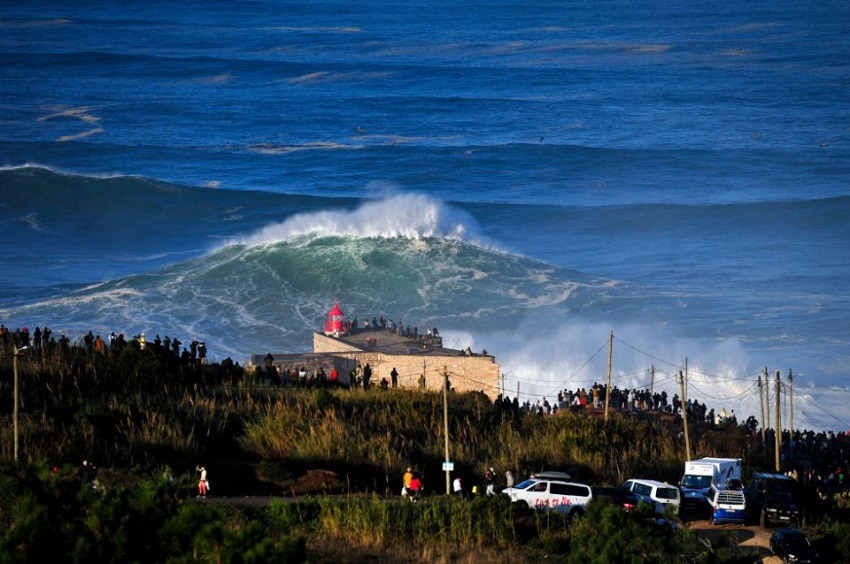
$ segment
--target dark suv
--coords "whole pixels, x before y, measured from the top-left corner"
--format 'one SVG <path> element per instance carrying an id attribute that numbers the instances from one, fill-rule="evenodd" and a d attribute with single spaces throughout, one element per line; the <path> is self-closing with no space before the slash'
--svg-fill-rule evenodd
<path id="1" fill-rule="evenodd" d="M 794 526 L 798 525 L 801 519 L 801 512 L 793 499 L 794 480 L 782 474 L 761 472 L 754 474 L 752 484 L 747 491 L 748 499 L 748 509 L 750 517 L 754 521 L 757 515 L 761 525 L 766 527 L 772 525 L 787 525 Z"/>

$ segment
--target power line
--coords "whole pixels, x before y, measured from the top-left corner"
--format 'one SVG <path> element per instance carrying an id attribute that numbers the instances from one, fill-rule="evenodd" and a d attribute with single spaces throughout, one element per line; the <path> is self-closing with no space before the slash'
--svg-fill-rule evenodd
<path id="1" fill-rule="evenodd" d="M 716 401 L 727 401 L 739 398 L 749 393 L 759 385 L 757 384 L 753 384 L 748 388 L 742 392 L 733 396 L 726 397 L 722 398 L 713 396 L 704 392 L 690 382 L 688 382 L 688 387 L 692 388 L 702 395 Z"/>
<path id="2" fill-rule="evenodd" d="M 757 372 L 750 375 L 739 377 L 721 378 L 717 375 L 690 370 L 689 373 L 689 380 L 692 374 L 694 374 L 707 377 L 712 379 L 711 382 L 705 382 L 708 383 L 722 383 L 738 381 L 743 381 L 758 377 L 762 372 Z"/>
<path id="3" fill-rule="evenodd" d="M 615 336 L 615 340 L 628 347 L 652 359 L 667 365 L 671 366 L 677 370 L 682 369 L 682 366 L 676 364 L 662 359 L 651 354 L 641 349 L 622 340 Z"/>
<path id="4" fill-rule="evenodd" d="M 577 374 L 583 370 L 609 343 L 607 338 L 594 353 L 575 371 L 565 380 L 561 381 L 558 385 L 558 392 L 561 388 L 561 385 L 571 380 Z M 550 395 L 553 388 L 549 388 Z"/>
<path id="5" fill-rule="evenodd" d="M 801 394 L 797 397 L 802 397 L 806 402 L 820 410 L 827 415 L 840 422 L 846 427 L 850 427 L 850 426 L 847 422 L 831 413 L 821 406 L 803 394 Z"/>

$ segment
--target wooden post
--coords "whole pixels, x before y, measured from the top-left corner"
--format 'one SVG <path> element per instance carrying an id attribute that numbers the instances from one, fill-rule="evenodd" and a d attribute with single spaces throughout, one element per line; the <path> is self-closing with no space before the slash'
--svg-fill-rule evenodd
<path id="1" fill-rule="evenodd" d="M 780 371 L 776 371 L 775 394 L 776 398 L 775 413 L 775 428 L 776 426 L 775 435 L 775 472 L 779 473 L 781 471 L 780 460 L 781 438 L 781 423 L 780 400 Z"/>
<path id="2" fill-rule="evenodd" d="M 611 392 L 611 377 L 612 365 L 613 345 L 613 341 L 614 335 L 613 330 L 610 332 L 609 343 L 609 351 L 607 375 L 607 380 L 605 404 L 604 415 L 604 419 L 607 423 L 608 418 L 610 394 Z"/>
<path id="3" fill-rule="evenodd" d="M 450 463 L 449 454 L 449 436 L 448 413 L 448 372 L 447 367 L 444 366 L 443 374 L 444 378 L 443 394 L 444 420 L 445 455 L 445 462 Z M 446 495 L 450 495 L 450 482 L 451 484 L 450 472 L 447 467 L 445 472 L 446 486 Z"/>
<path id="4" fill-rule="evenodd" d="M 789 369 L 788 380 L 788 390 L 790 398 L 789 409 L 789 454 L 793 454 L 793 450 L 794 442 L 793 438 L 794 434 L 794 428 L 793 389 L 793 374 L 791 369 Z"/>
<path id="5" fill-rule="evenodd" d="M 654 384 L 655 368 L 652 364 L 650 374 L 651 378 L 650 389 L 650 396 L 654 395 Z"/>
<path id="6" fill-rule="evenodd" d="M 686 457 L 686 461 L 690 461 L 691 459 L 687 418 L 687 403 L 685 389 L 686 389 L 685 376 L 680 370 L 681 401 L 682 417 L 683 421 L 685 441 Z M 687 360 L 686 362 L 686 368 L 687 366 Z"/>
<path id="7" fill-rule="evenodd" d="M 769 368 L 765 367 L 764 372 L 764 379 L 765 391 L 764 395 L 765 399 L 765 427 L 771 423 L 770 404 L 770 385 L 769 378 L 768 369 Z"/>
<path id="8" fill-rule="evenodd" d="M 763 392 L 763 388 L 761 376 L 760 374 L 758 377 L 759 397 L 760 401 L 761 421 L 761 427 L 760 431 L 762 443 L 763 449 L 765 445 L 765 429 L 767 422 L 765 418 L 765 412 Z"/>
<path id="9" fill-rule="evenodd" d="M 19 349 L 15 348 L 13 352 L 13 394 L 14 398 L 13 409 L 13 414 L 14 458 L 14 462 L 17 463 L 19 450 L 19 430 L 18 426 L 19 400 L 19 387 L 18 364 L 18 355 Z"/>

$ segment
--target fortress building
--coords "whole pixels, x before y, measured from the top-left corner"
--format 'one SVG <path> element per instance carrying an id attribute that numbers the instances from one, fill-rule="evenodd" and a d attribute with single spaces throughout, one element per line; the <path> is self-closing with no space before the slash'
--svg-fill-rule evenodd
<path id="1" fill-rule="evenodd" d="M 492 355 L 442 347 L 442 338 L 434 330 L 414 336 L 381 323 L 359 328 L 346 320 L 339 305 L 335 303 L 322 330 L 313 333 L 313 353 L 252 355 L 248 368 L 265 366 L 271 363 L 282 373 L 288 369 L 296 372 L 302 367 L 312 373 L 320 368 L 329 375 L 334 367 L 338 371 L 340 384 L 348 386 L 351 369 L 361 369 L 368 364 L 372 372 L 370 384 L 377 387 L 384 378 L 390 384 L 393 368 L 397 373 L 398 387 L 413 389 L 423 387 L 441 391 L 446 373 L 452 390 L 459 391 L 482 391 L 493 400 L 500 392 L 500 368 Z"/>

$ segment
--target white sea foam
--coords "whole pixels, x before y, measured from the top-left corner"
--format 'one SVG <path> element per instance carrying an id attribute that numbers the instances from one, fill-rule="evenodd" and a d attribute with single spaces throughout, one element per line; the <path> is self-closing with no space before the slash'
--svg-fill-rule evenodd
<path id="1" fill-rule="evenodd" d="M 465 241 L 484 246 L 491 246 L 478 235 L 478 225 L 472 217 L 463 211 L 423 195 L 413 194 L 403 194 L 370 201 L 353 210 L 337 210 L 298 214 L 283 222 L 268 226 L 252 235 L 232 240 L 230 244 L 253 246 L 337 236 L 365 238 L 403 238 L 418 239 L 436 237 Z"/>
<path id="2" fill-rule="evenodd" d="M 24 163 L 16 165 L 4 165 L 0 166 L 0 171 L 12 171 L 28 169 L 39 169 L 51 172 L 59 175 L 70 176 L 76 176 L 86 178 L 104 179 L 125 178 L 133 178 L 130 176 L 119 173 L 82 173 L 69 169 L 52 165 L 48 166 L 34 161 L 28 161 Z"/>
<path id="3" fill-rule="evenodd" d="M 338 143 L 322 142 L 310 142 L 296 145 L 284 145 L 272 143 L 261 143 L 248 146 L 247 150 L 269 155 L 295 153 L 293 152 L 326 150 L 355 150 L 362 149 L 363 145 L 355 145 Z"/>
<path id="4" fill-rule="evenodd" d="M 272 30 L 291 31 L 314 33 L 358 33 L 362 31 L 361 28 L 354 26 L 339 26 L 335 27 L 323 26 L 281 26 L 277 27 L 267 28 Z"/>
<path id="5" fill-rule="evenodd" d="M 90 113 L 92 109 L 91 107 L 72 107 L 70 108 L 63 108 L 50 114 L 37 118 L 37 121 L 41 122 L 62 117 L 71 117 L 87 123 L 95 123 L 101 120 L 101 118 Z"/>
<path id="6" fill-rule="evenodd" d="M 72 141 L 89 137 L 103 132 L 105 129 L 97 127 L 87 131 L 76 134 L 62 136 L 56 140 L 62 142 Z"/>

